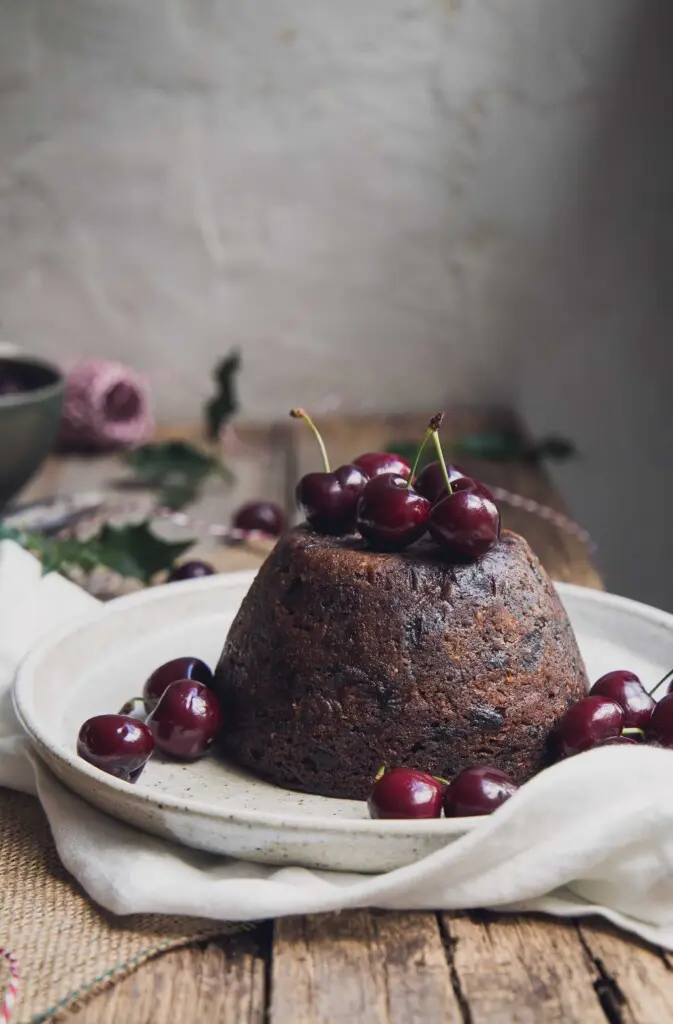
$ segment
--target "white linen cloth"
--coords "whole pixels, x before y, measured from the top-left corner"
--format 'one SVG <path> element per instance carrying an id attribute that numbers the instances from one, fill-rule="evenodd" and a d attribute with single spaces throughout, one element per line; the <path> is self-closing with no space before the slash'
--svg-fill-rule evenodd
<path id="1" fill-rule="evenodd" d="M 238 921 L 359 907 L 399 909 L 452 909 L 485 907 L 498 910 L 533 910 L 561 916 L 596 914 L 673 951 L 673 752 L 649 747 L 607 746 L 570 759 L 539 774 L 477 829 L 413 865 L 377 876 L 263 866 L 193 851 L 144 834 L 95 810 L 60 784 L 33 751 L 13 714 L 10 689 L 16 663 L 45 631 L 90 608 L 93 615 L 102 613 L 96 600 L 58 575 L 41 576 L 39 563 L 12 542 L 0 543 L 0 784 L 37 795 L 47 815 L 62 862 L 95 901 L 117 914 L 157 912 Z"/>

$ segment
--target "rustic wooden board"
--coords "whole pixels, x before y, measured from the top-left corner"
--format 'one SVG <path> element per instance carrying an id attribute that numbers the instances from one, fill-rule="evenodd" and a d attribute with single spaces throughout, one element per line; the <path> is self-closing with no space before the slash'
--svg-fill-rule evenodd
<path id="1" fill-rule="evenodd" d="M 361 1021 L 371 1024 L 407 1024 L 416 1020 L 429 1024 L 457 1024 L 463 1020 L 461 1009 L 454 994 L 436 917 L 426 913 L 398 913 L 380 914 L 363 911 L 349 911 L 341 914 L 281 919 L 275 925 L 271 979 L 270 1024 L 350 1024 Z"/>
<path id="2" fill-rule="evenodd" d="M 580 923 L 578 933 L 592 961 L 596 975 L 596 988 L 608 1019 L 619 1024 L 657 1024 L 673 1020 L 673 957 L 661 950 L 621 934 L 608 923 Z"/>
<path id="3" fill-rule="evenodd" d="M 244 934 L 236 937 L 236 943 L 225 940 L 202 947 L 195 947 L 169 952 L 145 965 L 146 969 L 137 971 L 80 1008 L 66 1013 L 62 1018 L 77 1024 L 173 1024 L 177 1022 L 217 1022 L 221 1024 L 264 1024 L 266 1003 L 265 958 L 252 935 Z"/>
<path id="4" fill-rule="evenodd" d="M 605 1016 L 593 988 L 594 972 L 573 923 L 515 915 L 503 917 L 483 914 L 469 915 L 444 915 L 440 916 L 449 942 L 452 962 L 464 1003 L 469 1009 L 471 1024 L 498 1024 L 514 1020 L 519 1024 L 562 1024 L 605 1024 Z"/>

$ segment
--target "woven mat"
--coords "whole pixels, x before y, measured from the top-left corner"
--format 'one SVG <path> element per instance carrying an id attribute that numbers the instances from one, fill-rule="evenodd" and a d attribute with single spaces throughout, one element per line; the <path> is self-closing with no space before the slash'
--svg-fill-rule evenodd
<path id="1" fill-rule="evenodd" d="M 117 917 L 97 907 L 84 896 L 60 863 L 45 816 L 36 799 L 0 788 L 0 943 L 18 958 L 21 975 L 19 995 L 11 1024 L 25 1024 L 53 1019 L 60 1011 L 113 984 L 154 955 L 199 940 L 240 930 L 240 926 L 217 923 L 201 919 L 148 915 Z M 0 1006 L 9 973 L 0 961 Z"/>

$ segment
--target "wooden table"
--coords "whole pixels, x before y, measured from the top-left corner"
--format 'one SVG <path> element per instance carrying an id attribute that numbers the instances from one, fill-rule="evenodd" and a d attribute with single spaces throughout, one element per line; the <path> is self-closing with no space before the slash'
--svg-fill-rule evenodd
<path id="1" fill-rule="evenodd" d="M 395 1024 L 459 1022 L 470 1024 L 573 1022 L 580 1024 L 662 1024 L 673 1019 L 673 956 L 621 935 L 607 925 L 480 912 L 443 914 L 349 911 L 341 914 L 281 919 L 228 939 L 163 955 L 63 1019 L 80 1024 L 166 1024 L 177 1021 L 202 1021 L 210 1024 L 270 1021 L 274 1024 Z M 310 438 L 286 428 L 252 428 L 240 432 L 245 445 L 232 460 L 240 483 L 233 495 L 209 496 L 209 512 L 225 519 L 231 506 L 256 493 L 288 501 L 297 475 L 316 462 Z M 580 542 L 522 510 L 504 509 L 505 524 L 525 534 L 554 578 L 600 587 L 600 580 Z M 324 432 L 335 464 L 392 440 L 418 437 L 425 422 L 422 416 L 381 420 L 333 421 Z M 477 467 L 481 478 L 559 508 L 559 499 L 540 470 L 527 465 L 483 465 Z M 31 490 L 33 496 L 60 488 L 95 486 L 111 472 L 109 461 L 54 460 Z M 223 568 L 257 564 L 263 551 L 221 550 L 216 557 Z M 455 416 L 447 432 L 469 429 L 483 420 L 468 413 Z"/>

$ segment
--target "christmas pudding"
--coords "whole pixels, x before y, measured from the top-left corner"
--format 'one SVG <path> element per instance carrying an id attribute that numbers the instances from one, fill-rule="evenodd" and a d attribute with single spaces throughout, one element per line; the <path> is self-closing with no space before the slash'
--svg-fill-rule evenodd
<path id="1" fill-rule="evenodd" d="M 475 764 L 495 765 L 522 783 L 544 765 L 548 733 L 569 707 L 586 693 L 585 672 L 571 626 L 547 575 L 523 538 L 507 531 L 478 561 L 454 564 L 428 539 L 398 553 L 372 551 L 359 536 L 333 537 L 302 526 L 282 537 L 254 581 L 231 628 L 216 671 L 215 684 L 227 724 L 223 736 L 225 751 L 234 761 L 281 786 L 335 797 L 366 798 L 379 767 L 416 767 L 448 780 Z"/>

